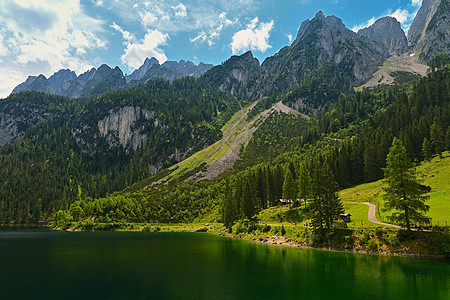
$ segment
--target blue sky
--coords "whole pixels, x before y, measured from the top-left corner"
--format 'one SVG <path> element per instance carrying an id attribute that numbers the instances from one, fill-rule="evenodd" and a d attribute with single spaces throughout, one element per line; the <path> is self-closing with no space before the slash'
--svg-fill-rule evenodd
<path id="1" fill-rule="evenodd" d="M 142 64 L 145 58 L 154 56 L 160 61 L 185 59 L 197 63 L 202 62 L 218 65 L 234 54 L 239 55 L 250 49 L 261 62 L 295 39 L 300 23 L 306 19 L 312 19 L 317 11 L 321 10 L 326 15 L 334 15 L 342 19 L 347 28 L 356 30 L 374 22 L 377 18 L 389 15 L 396 17 L 406 32 L 420 6 L 422 0 L 288 0 L 284 1 L 264 0 L 67 0 L 1 0 L 0 5 L 0 97 L 6 97 L 15 86 L 31 75 L 43 74 L 48 77 L 60 69 L 69 68 L 79 74 L 104 62 L 112 67 L 118 66 L 126 73 L 130 73 Z"/>

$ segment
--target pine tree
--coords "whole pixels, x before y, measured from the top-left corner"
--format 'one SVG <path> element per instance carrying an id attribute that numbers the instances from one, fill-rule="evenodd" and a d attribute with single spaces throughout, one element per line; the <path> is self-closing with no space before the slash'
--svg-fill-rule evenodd
<path id="1" fill-rule="evenodd" d="M 307 199 L 311 197 L 312 191 L 312 180 L 308 169 L 304 163 L 301 163 L 300 165 L 298 183 L 298 198 L 304 200 L 305 206 L 305 210 L 307 207 Z"/>
<path id="2" fill-rule="evenodd" d="M 339 215 L 344 212 L 343 206 L 337 192 L 338 186 L 327 163 L 316 163 L 316 166 L 313 177 L 313 183 L 312 187 L 313 195 L 311 202 L 311 207 L 313 214 L 311 221 L 315 230 L 324 230 L 322 229 L 330 230 L 335 222 L 339 219 Z"/>
<path id="3" fill-rule="evenodd" d="M 446 134 L 446 150 L 450 151 L 450 125 L 447 129 Z"/>
<path id="4" fill-rule="evenodd" d="M 415 169 L 413 164 L 409 159 L 405 148 L 399 139 L 394 138 L 393 142 L 387 157 L 387 166 L 384 170 L 385 176 L 385 181 L 387 184 L 385 199 L 386 201 L 385 205 L 388 210 L 395 209 L 400 211 L 392 214 L 391 219 L 397 221 L 409 231 L 411 230 L 411 222 L 429 223 L 429 218 L 424 215 L 429 209 L 429 206 L 424 203 L 430 197 L 421 195 L 420 185 L 416 177 Z"/>
<path id="5" fill-rule="evenodd" d="M 237 211 L 237 205 L 230 188 L 229 181 L 227 181 L 225 187 L 224 195 L 223 216 L 224 224 L 227 228 L 232 226 L 234 220 L 236 220 L 238 214 Z"/>
<path id="6" fill-rule="evenodd" d="M 285 178 L 283 184 L 283 199 L 292 201 L 293 202 L 296 198 L 296 189 L 295 184 L 292 173 L 289 167 L 286 169 Z"/>
<path id="7" fill-rule="evenodd" d="M 429 140 L 425 137 L 423 141 L 422 148 L 422 153 L 426 161 L 431 161 L 432 155 L 431 142 L 430 144 Z"/>
<path id="8" fill-rule="evenodd" d="M 437 123 L 438 122 L 434 122 L 430 127 L 430 131 L 431 141 L 434 147 L 435 151 L 435 153 L 439 155 L 440 158 L 442 158 L 442 152 L 444 149 L 444 137 L 442 129 Z"/>

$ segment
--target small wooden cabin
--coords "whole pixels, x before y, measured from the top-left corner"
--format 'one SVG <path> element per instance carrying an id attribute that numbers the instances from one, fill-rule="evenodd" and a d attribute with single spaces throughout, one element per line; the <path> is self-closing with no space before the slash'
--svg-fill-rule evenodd
<path id="1" fill-rule="evenodd" d="M 347 223 L 351 222 L 351 214 L 345 213 L 347 214 L 340 214 L 340 218 L 341 218 L 343 222 Z"/>

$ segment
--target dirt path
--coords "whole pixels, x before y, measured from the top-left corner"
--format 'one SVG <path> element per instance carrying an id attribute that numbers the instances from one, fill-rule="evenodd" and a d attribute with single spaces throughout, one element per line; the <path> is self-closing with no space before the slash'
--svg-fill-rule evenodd
<path id="1" fill-rule="evenodd" d="M 376 219 L 376 205 L 366 202 L 361 203 L 369 206 L 368 217 L 368 219 L 370 222 L 386 226 L 397 228 L 402 228 L 399 226 L 395 225 L 381 222 Z"/>

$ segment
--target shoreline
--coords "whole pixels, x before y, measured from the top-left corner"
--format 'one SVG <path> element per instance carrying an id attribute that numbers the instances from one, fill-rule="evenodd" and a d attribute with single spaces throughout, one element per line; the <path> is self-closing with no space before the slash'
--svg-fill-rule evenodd
<path id="1" fill-rule="evenodd" d="M 392 252 L 382 251 L 374 252 L 366 250 L 362 250 L 355 248 L 347 249 L 339 247 L 335 247 L 331 246 L 327 247 L 313 247 L 306 243 L 300 243 L 293 241 L 281 236 L 269 236 L 263 239 L 244 235 L 242 236 L 230 234 L 226 234 L 224 235 L 210 232 L 210 234 L 216 235 L 233 239 L 245 240 L 250 242 L 261 243 L 274 246 L 279 246 L 290 247 L 294 248 L 315 250 L 330 251 L 350 253 L 357 254 L 374 255 L 381 256 L 400 256 L 407 257 L 424 258 L 440 260 L 450 261 L 450 257 L 444 255 L 432 254 L 408 253 L 396 252 Z"/>
<path id="2" fill-rule="evenodd" d="M 132 228 L 126 228 L 107 230 L 84 229 L 71 227 L 67 228 L 53 228 L 47 225 L 36 224 L 32 225 L 29 224 L 25 225 L 0 225 L 0 228 L 20 229 L 33 228 L 48 229 L 54 231 L 80 232 L 99 231 L 133 232 L 166 233 L 182 232 L 187 233 L 205 233 L 217 236 L 228 238 L 244 240 L 251 242 L 267 244 L 268 245 L 289 247 L 303 249 L 307 249 L 343 252 L 357 254 L 363 254 L 385 256 L 398 256 L 424 258 L 428 258 L 440 260 L 450 261 L 450 257 L 443 254 L 425 254 L 414 252 L 406 253 L 408 252 L 376 251 L 376 252 L 365 249 L 359 249 L 354 247 L 350 248 L 346 248 L 334 246 L 320 247 L 314 247 L 305 242 L 298 242 L 284 236 L 276 235 L 264 235 L 258 237 L 247 233 L 235 235 L 225 232 L 223 225 L 219 223 L 205 224 L 187 223 L 189 224 L 151 224 L 153 228 L 158 230 L 143 230 L 145 226 L 139 225 Z"/>

